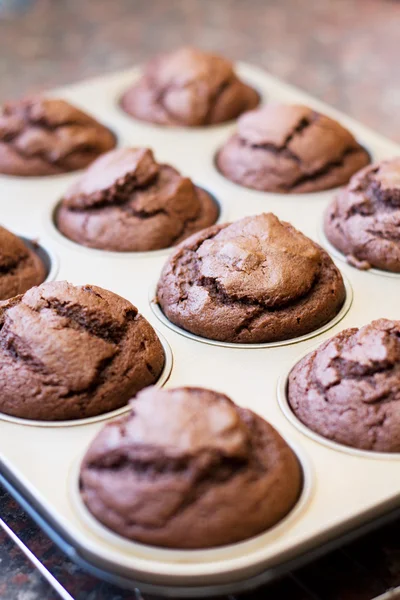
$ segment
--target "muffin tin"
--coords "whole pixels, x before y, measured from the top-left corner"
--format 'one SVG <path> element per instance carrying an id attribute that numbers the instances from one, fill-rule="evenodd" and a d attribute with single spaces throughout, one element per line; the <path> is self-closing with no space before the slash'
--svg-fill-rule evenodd
<path id="1" fill-rule="evenodd" d="M 122 252 L 105 250 L 94 248 L 89 248 L 81 245 L 67 237 L 56 226 L 57 212 L 62 204 L 60 200 L 55 206 L 52 212 L 51 219 L 46 223 L 46 227 L 50 234 L 58 239 L 60 243 L 76 249 L 82 251 L 102 253 L 106 256 L 110 256 L 114 255 L 117 258 L 121 256 Z M 152 257 L 166 256 L 171 252 L 171 248 L 162 248 L 157 250 L 145 251 L 139 251 L 135 252 L 131 251 L 123 253 L 124 256 L 132 258 L 148 257 L 150 253 Z M 218 210 L 218 216 L 215 222 L 217 224 L 227 222 L 228 218 L 227 215 L 226 207 L 222 206 L 216 197 L 210 194 Z"/>
<path id="2" fill-rule="evenodd" d="M 290 422 L 304 435 L 309 437 L 318 443 L 339 452 L 349 453 L 351 455 L 370 459 L 389 460 L 400 461 L 400 452 L 380 452 L 351 447 L 329 439 L 314 431 L 305 425 L 291 409 L 287 392 L 289 381 L 289 377 L 290 373 L 297 363 L 307 355 L 317 349 L 320 343 L 304 352 L 301 356 L 296 357 L 295 361 L 286 369 L 286 372 L 281 375 L 278 382 L 277 391 L 278 401 L 282 411 Z"/>
<path id="3" fill-rule="evenodd" d="M 167 327 L 173 331 L 190 339 L 199 342 L 229 348 L 243 349 L 270 348 L 283 346 L 291 344 L 299 343 L 318 336 L 332 328 L 343 319 L 350 309 L 353 299 L 353 290 L 346 276 L 342 274 L 346 293 L 345 300 L 340 310 L 332 320 L 319 328 L 301 336 L 280 341 L 260 343 L 243 343 L 227 342 L 201 337 L 182 328 L 171 322 L 163 312 L 157 300 L 156 293 L 157 286 L 150 287 L 149 297 L 150 305 L 155 316 Z"/>
<path id="4" fill-rule="evenodd" d="M 338 259 L 347 263 L 346 256 L 329 241 L 324 231 L 323 225 L 321 223 L 318 233 L 318 241 L 333 258 Z M 382 270 L 372 267 L 366 271 L 375 275 L 392 278 L 400 278 L 400 273 Z M 353 269 L 357 269 L 354 266 Z"/>
<path id="5" fill-rule="evenodd" d="M 58 273 L 59 263 L 58 258 L 50 246 L 39 243 L 36 239 L 31 239 L 22 235 L 19 235 L 20 238 L 30 250 L 38 255 L 45 267 L 46 272 L 46 276 L 45 281 L 52 281 L 56 279 Z"/>
<path id="6" fill-rule="evenodd" d="M 400 505 L 400 471 L 397 457 L 338 448 L 336 444 L 321 443 L 291 418 L 284 400 L 284 379 L 292 365 L 311 348 L 346 327 L 359 326 L 379 317 L 399 318 L 398 283 L 394 277 L 379 277 L 373 272 L 358 271 L 341 260 L 336 264 L 349 281 L 354 293 L 353 301 L 347 313 L 313 336 L 268 347 L 243 347 L 199 342 L 160 321 L 150 308 L 155 284 L 169 251 L 123 254 L 87 249 L 66 240 L 54 229 L 53 212 L 65 190 L 78 175 L 70 174 L 36 178 L 0 177 L 0 197 L 3 225 L 13 231 L 24 231 L 26 236 L 54 249 L 59 258 L 58 278 L 77 284 L 91 283 L 110 289 L 131 301 L 168 342 L 172 350 L 173 366 L 167 386 L 191 385 L 209 387 L 225 393 L 240 405 L 250 408 L 271 422 L 296 452 L 303 466 L 304 490 L 298 504 L 284 520 L 266 533 L 240 544 L 202 551 L 172 551 L 149 547 L 124 540 L 108 531 L 90 517 L 80 501 L 77 485 L 79 463 L 87 446 L 112 413 L 95 420 L 43 425 L 0 417 L 0 480 L 7 480 L 39 521 L 76 561 L 83 562 L 101 576 L 124 585 L 175 597 L 229 593 L 281 573 L 290 561 Z M 281 195 L 248 190 L 225 179 L 215 168 L 214 155 L 235 128 L 235 123 L 188 129 L 161 127 L 136 121 L 124 113 L 118 104 L 122 93 L 140 73 L 137 69 L 58 89 L 53 94 L 71 101 L 111 127 L 118 137 L 118 145 L 145 146 L 153 148 L 157 160 L 169 163 L 214 195 L 220 204 L 223 216 L 231 221 L 244 216 L 271 211 L 317 241 L 323 213 L 335 190 L 306 194 Z M 278 101 L 307 104 L 337 119 L 351 130 L 376 161 L 399 154 L 400 148 L 345 116 L 252 66 L 238 64 L 238 74 L 259 91 L 264 101 Z M 282 375 L 280 388 L 281 406 L 278 401 L 277 384 Z"/>

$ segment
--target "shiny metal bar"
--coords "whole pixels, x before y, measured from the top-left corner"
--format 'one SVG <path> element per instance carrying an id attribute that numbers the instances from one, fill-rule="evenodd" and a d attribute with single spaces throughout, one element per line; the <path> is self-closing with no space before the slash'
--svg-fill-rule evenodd
<path id="1" fill-rule="evenodd" d="M 0 517 L 0 526 L 4 531 L 30 561 L 38 570 L 44 578 L 63 600 L 75 600 L 67 591 L 39 560 L 10 528 Z"/>

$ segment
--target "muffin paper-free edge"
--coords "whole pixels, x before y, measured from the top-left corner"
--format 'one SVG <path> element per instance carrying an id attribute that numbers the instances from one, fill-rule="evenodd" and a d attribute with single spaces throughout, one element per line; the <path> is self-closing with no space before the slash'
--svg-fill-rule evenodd
<path id="1" fill-rule="evenodd" d="M 74 241 L 63 234 L 58 228 L 56 222 L 56 215 L 61 205 L 62 200 L 58 200 L 50 209 L 50 214 L 46 214 L 46 221 L 45 225 L 50 235 L 59 242 L 81 252 L 99 256 L 109 257 L 118 259 L 125 258 L 133 259 L 134 258 L 154 258 L 162 256 L 166 256 L 172 252 L 176 247 L 176 245 L 154 250 L 142 251 L 122 251 L 108 250 L 97 248 L 89 247 Z M 214 224 L 210 226 L 227 222 L 227 212 L 226 203 L 218 199 L 214 193 L 203 187 L 195 184 L 196 187 L 204 191 L 212 198 L 218 209 L 218 217 Z"/>
<path id="2" fill-rule="evenodd" d="M 54 421 L 34 420 L 20 418 L 0 412 L 0 421 L 5 421 L 19 425 L 23 425 L 33 427 L 74 427 L 87 425 L 101 421 L 109 420 L 120 416 L 130 411 L 129 403 L 118 409 L 104 413 L 91 417 L 80 419 Z M 156 330 L 156 334 L 163 347 L 165 362 L 159 379 L 153 384 L 158 387 L 163 387 L 169 378 L 172 370 L 173 362 L 173 355 L 169 344 L 163 335 Z"/>
<path id="3" fill-rule="evenodd" d="M 319 348 L 321 344 L 319 344 L 310 348 L 305 352 L 300 355 L 293 361 L 285 372 L 280 376 L 277 386 L 277 397 L 279 405 L 284 415 L 291 424 L 299 431 L 316 442 L 325 446 L 333 450 L 359 457 L 370 459 L 375 459 L 400 460 L 400 453 L 378 452 L 371 450 L 363 450 L 333 441 L 312 430 L 299 419 L 293 411 L 290 406 L 287 393 L 289 376 L 294 367 L 306 356 Z"/>
<path id="4" fill-rule="evenodd" d="M 25 244 L 26 246 L 40 258 L 46 268 L 47 274 L 44 282 L 46 282 L 55 280 L 58 273 L 59 267 L 59 261 L 57 256 L 54 252 L 52 248 L 47 245 L 47 243 L 42 243 L 39 239 L 37 240 L 20 235 L 16 234 Z"/>
<path id="5" fill-rule="evenodd" d="M 331 243 L 328 239 L 325 233 L 323 225 L 323 221 L 321 221 L 317 233 L 319 242 L 324 249 L 332 256 L 340 260 L 353 269 L 357 271 L 380 276 L 392 278 L 400 278 L 400 273 L 392 272 L 379 269 L 372 267 L 369 269 L 358 269 L 352 265 L 348 262 L 346 256 Z"/>
<path id="6" fill-rule="evenodd" d="M 175 135 L 183 132 L 196 134 L 230 127 L 237 122 L 239 115 L 227 121 L 216 123 L 197 126 L 175 125 L 167 125 L 144 120 L 134 116 L 123 108 L 122 102 L 125 95 L 140 79 L 144 73 L 146 62 L 132 69 L 130 82 L 120 86 L 113 96 L 113 108 L 117 111 L 118 115 L 140 127 L 144 130 L 157 131 L 161 134 L 170 134 Z M 257 108 L 264 104 L 268 101 L 268 95 L 254 82 L 252 77 L 248 78 L 246 74 L 241 73 L 240 65 L 236 63 L 234 71 L 241 81 L 257 92 L 259 98 L 259 102 Z"/>
<path id="7" fill-rule="evenodd" d="M 47 182 L 53 182 L 60 181 L 64 178 L 68 181 L 73 181 L 73 178 L 82 174 L 92 164 L 90 163 L 85 167 L 51 174 L 41 175 L 21 175 L 5 173 L 0 173 L 0 181 L 18 183 L 18 185 L 22 186 L 26 185 L 27 189 L 34 184 L 39 184 Z M 112 125 L 107 121 L 99 120 L 87 111 L 84 111 L 91 117 L 95 119 L 99 124 L 109 130 L 114 137 L 115 145 L 113 149 L 116 149 L 120 147 L 120 136 Z M 42 97 L 53 97 L 53 96 L 50 90 L 49 92 L 41 94 Z M 69 101 L 55 93 L 55 98 L 59 98 Z M 105 152 L 101 152 L 97 158 L 103 155 Z M 81 109 L 77 105 L 75 108 Z"/>
<path id="8" fill-rule="evenodd" d="M 328 194 L 335 194 L 348 184 L 337 185 L 335 187 L 305 192 L 286 192 L 288 193 L 265 190 L 262 190 L 247 186 L 238 182 L 234 181 L 226 176 L 219 168 L 217 162 L 219 153 L 230 138 L 230 135 L 223 144 L 215 149 L 211 157 L 212 168 L 219 178 L 232 185 L 233 189 L 238 188 L 247 192 L 253 193 L 256 197 L 265 196 L 266 200 L 270 197 L 274 197 L 278 196 L 282 198 L 282 201 L 289 200 L 293 200 L 294 197 L 298 197 L 300 202 L 302 197 L 313 198 L 317 201 L 324 198 Z M 369 164 L 373 164 L 375 162 L 373 154 L 366 143 L 362 143 L 357 137 L 356 140 L 363 149 L 368 153 L 370 160 Z M 356 174 L 355 172 L 352 176 Z"/>
<path id="9" fill-rule="evenodd" d="M 159 561 L 164 564 L 170 574 L 175 567 L 177 573 L 181 572 L 182 566 L 197 570 L 202 565 L 207 572 L 207 562 L 225 562 L 230 563 L 231 560 L 239 560 L 242 566 L 244 557 L 251 564 L 260 560 L 259 554 L 268 546 L 269 539 L 273 539 L 301 518 L 311 500 L 315 486 L 314 475 L 311 460 L 302 448 L 296 443 L 289 440 L 278 431 L 284 440 L 293 451 L 300 465 L 302 473 L 302 485 L 299 497 L 289 512 L 277 523 L 265 531 L 246 540 L 233 544 L 205 549 L 171 549 L 148 545 L 130 540 L 114 532 L 94 517 L 84 503 L 82 499 L 79 487 L 80 469 L 81 463 L 86 452 L 72 462 L 68 478 L 68 484 L 69 498 L 74 512 L 83 523 L 97 536 L 114 548 L 130 554 L 135 553 L 143 560 L 147 559 L 152 562 Z M 229 569 L 235 568 L 227 565 Z"/>
<path id="10" fill-rule="evenodd" d="M 166 326 L 173 331 L 194 341 L 227 348 L 244 349 L 257 349 L 278 347 L 302 342 L 322 334 L 332 328 L 342 320 L 348 313 L 352 304 L 353 298 L 353 291 L 350 283 L 347 277 L 341 272 L 345 288 L 346 294 L 345 300 L 340 310 L 333 319 L 321 327 L 304 335 L 294 338 L 274 342 L 256 343 L 244 343 L 224 342 L 202 337 L 194 334 L 174 324 L 166 317 L 156 299 L 156 293 L 157 285 L 150 288 L 149 295 L 149 301 L 151 309 L 157 318 Z"/>

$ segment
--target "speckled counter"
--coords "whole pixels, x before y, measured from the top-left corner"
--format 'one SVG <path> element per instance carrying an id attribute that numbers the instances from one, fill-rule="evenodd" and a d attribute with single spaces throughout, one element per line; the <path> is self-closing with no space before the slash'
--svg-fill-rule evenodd
<path id="1" fill-rule="evenodd" d="M 184 43 L 190 43 L 265 67 L 274 74 L 308 91 L 395 140 L 400 141 L 400 70 L 398 61 L 400 17 L 400 3 L 396 0 L 153 0 L 96 0 L 89 2 L 78 0 L 0 0 L 0 100 L 10 98 L 137 64 L 160 50 L 167 50 Z"/>
<path id="2" fill-rule="evenodd" d="M 245 595 L 229 596 L 223 600 L 370 600 L 390 588 L 400 585 L 400 519 L 358 539 L 354 542 L 292 573 L 281 580 Z M 63 554 L 19 507 L 13 499 L 0 486 L 0 515 L 65 588 L 75 600 L 160 600 L 150 596 L 121 589 L 101 581 L 87 574 L 66 558 Z M 0 531 L 0 598 L 6 600 L 57 600 L 58 596 L 27 560 L 19 549 Z M 400 596 L 393 595 L 389 600 L 394 600 Z"/>
<path id="3" fill-rule="evenodd" d="M 184 43 L 189 43 L 258 65 L 346 112 L 385 135 L 400 142 L 400 73 L 399 60 L 400 2 L 393 0 L 219 0 L 65 0 L 0 0 L 0 101 L 134 65 L 161 50 L 168 50 Z M 400 583 L 400 522 L 395 522 L 292 574 L 281 582 L 240 598 L 244 600 L 367 600 Z M 0 489 L 0 515 L 29 546 L 77 600 L 125 600 L 141 597 L 101 582 L 86 574 L 67 559 L 4 491 Z M 52 600 L 57 597 L 12 542 L 0 532 L 0 598 L 6 600 Z"/>

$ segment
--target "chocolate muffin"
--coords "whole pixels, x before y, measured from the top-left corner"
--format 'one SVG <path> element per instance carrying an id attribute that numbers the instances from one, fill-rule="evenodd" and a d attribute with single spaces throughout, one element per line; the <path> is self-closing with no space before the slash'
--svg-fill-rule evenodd
<path id="1" fill-rule="evenodd" d="M 6 229 L 0 226 L 0 300 L 4 300 L 25 292 L 30 288 L 43 282 L 47 275 L 45 266 L 37 254 L 25 245 L 21 239 Z"/>
<path id="2" fill-rule="evenodd" d="M 101 154 L 115 147 L 116 141 L 112 132 L 85 113 L 63 100 L 50 98 L 31 98 L 5 104 L 0 111 L 0 173 L 21 176 L 43 176 L 63 173 L 84 168 Z"/>
<path id="3" fill-rule="evenodd" d="M 163 312 L 171 322 L 201 337 L 227 342 L 246 343 L 273 342 L 297 337 L 312 332 L 333 319 L 340 310 L 345 299 L 345 287 L 340 273 L 325 251 L 290 225 L 270 213 L 242 219 L 232 224 L 216 225 L 197 233 L 179 245 L 165 265 L 157 289 L 157 300 Z"/>
<path id="4" fill-rule="evenodd" d="M 146 65 L 142 77 L 122 97 L 121 106 L 128 113 L 138 119 L 161 125 L 184 126 L 201 126 L 220 123 L 234 119 L 241 113 L 258 105 L 259 101 L 258 93 L 239 79 L 235 73 L 232 63 L 224 58 L 189 47 L 184 47 L 170 53 L 158 56 Z"/>
<path id="5" fill-rule="evenodd" d="M 288 400 L 293 411 L 300 420 L 313 431 L 335 442 L 360 449 L 384 452 L 400 452 L 400 321 L 379 319 L 359 329 L 355 328 L 347 329 L 327 341 L 300 361 L 290 373 L 288 388 Z"/>
<path id="6" fill-rule="evenodd" d="M 345 255 L 350 264 L 360 269 L 368 269 L 372 267 L 393 272 L 400 272 L 400 157 L 371 165 L 356 174 L 351 180 L 349 186 L 338 195 L 329 206 L 325 215 L 324 226 L 325 233 L 330 242 Z"/>
<path id="7" fill-rule="evenodd" d="M 82 463 L 80 483 L 83 500 L 93 515 L 106 526 L 122 536 L 142 543 L 171 548 L 208 548 L 238 542 L 262 533 L 283 518 L 293 507 L 299 496 L 302 483 L 301 468 L 294 453 L 271 425 L 252 412 L 238 407 L 225 395 L 202 388 L 184 388 L 165 390 L 151 388 L 142 392 L 131 402 L 132 412 L 129 417 L 107 424 L 93 441 Z"/>
<path id="8" fill-rule="evenodd" d="M 226 143 L 218 153 L 216 159 L 217 166 L 224 176 L 240 185 L 262 191 L 278 193 L 307 193 L 329 189 L 346 184 L 355 172 L 369 163 L 369 155 L 357 142 L 351 133 L 334 120 L 305 106 L 272 104 L 244 114 L 239 120 L 237 131 Z"/>
<path id="9" fill-rule="evenodd" d="M 123 406 L 139 390 L 156 382 L 161 373 L 164 362 L 163 348 L 153 329 L 130 302 L 111 292 L 95 286 L 74 286 L 64 281 L 46 283 L 31 289 L 24 294 L 0 303 L 0 412 L 27 419 L 52 420 L 68 420 L 94 416 Z"/>
<path id="10" fill-rule="evenodd" d="M 94 248 L 117 251 L 146 251 L 164 248 L 174 245 L 193 233 L 216 222 L 219 213 L 217 205 L 209 194 L 200 188 L 194 186 L 190 179 L 183 177 L 171 166 L 156 163 L 152 151 L 145 148 L 121 148 L 108 153 L 95 161 L 78 182 L 74 184 L 64 197 L 56 214 L 56 225 L 63 234 L 77 243 Z"/>

